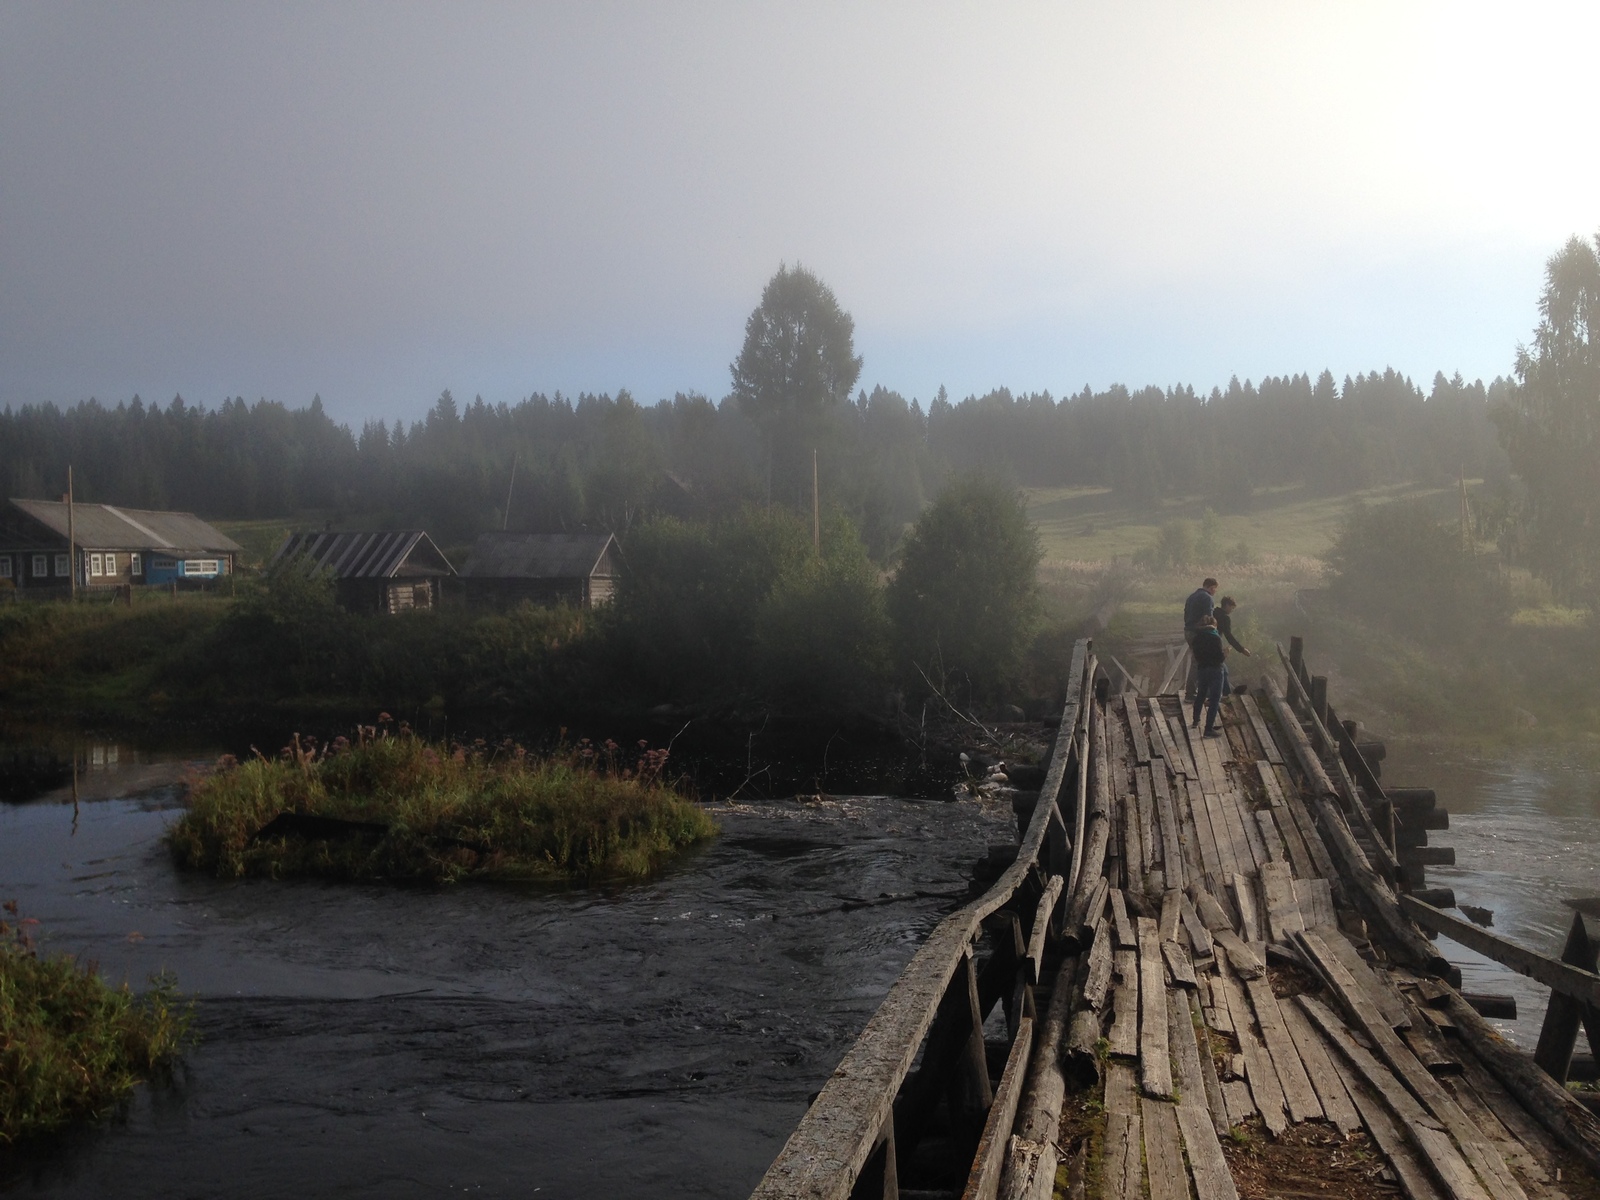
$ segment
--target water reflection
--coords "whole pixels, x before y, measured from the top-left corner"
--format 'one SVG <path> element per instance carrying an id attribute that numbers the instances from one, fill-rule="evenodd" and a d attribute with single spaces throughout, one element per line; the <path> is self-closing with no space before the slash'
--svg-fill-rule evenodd
<path id="1" fill-rule="evenodd" d="M 1484 758 L 1422 745 L 1391 745 L 1383 768 L 1385 785 L 1433 787 L 1452 818 L 1450 830 L 1429 833 L 1430 843 L 1455 847 L 1455 867 L 1428 867 L 1428 884 L 1454 888 L 1457 902 L 1491 909 L 1495 932 L 1528 947 L 1559 956 L 1574 915 L 1564 899 L 1600 896 L 1600 758 L 1587 748 L 1535 748 Z M 1549 990 L 1448 940 L 1440 940 L 1445 955 L 1461 966 L 1466 989 L 1510 993 L 1518 998 L 1518 1020 L 1493 1024 L 1526 1048 L 1535 1045 Z"/>

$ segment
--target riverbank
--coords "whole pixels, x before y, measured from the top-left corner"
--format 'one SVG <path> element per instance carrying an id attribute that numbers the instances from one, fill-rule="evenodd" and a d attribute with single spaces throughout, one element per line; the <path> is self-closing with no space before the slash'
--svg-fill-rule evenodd
<path id="1" fill-rule="evenodd" d="M 353 744 L 342 738 L 325 748 L 296 739 L 280 758 L 223 763 L 221 769 L 192 785 L 188 810 L 169 832 L 169 843 L 180 865 L 221 878 L 313 876 L 326 878 L 440 883 L 474 879 L 555 883 L 646 877 L 677 853 L 716 834 L 716 825 L 703 809 L 663 780 L 667 751 L 582 743 L 539 758 L 508 742 L 497 746 L 429 743 L 403 727 L 397 734 L 366 726 Z"/>
<path id="2" fill-rule="evenodd" d="M 0 1146 L 12 1145 L 107 1115 L 129 1096 L 135 1086 L 165 1072 L 187 1043 L 192 1012 L 176 1000 L 174 979 L 160 976 L 148 992 L 136 996 L 126 984 L 113 988 L 103 981 L 92 964 L 82 964 L 67 954 L 40 954 L 32 937 L 37 921 L 19 917 L 15 900 L 4 905 L 9 919 L 0 919 Z"/>

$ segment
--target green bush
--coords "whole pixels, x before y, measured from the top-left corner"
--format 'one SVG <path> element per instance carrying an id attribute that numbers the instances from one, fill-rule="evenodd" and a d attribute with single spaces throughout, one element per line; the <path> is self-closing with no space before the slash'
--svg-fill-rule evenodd
<path id="1" fill-rule="evenodd" d="M 914 681 L 922 673 L 939 687 L 962 687 L 975 699 L 991 699 L 1014 676 L 1040 613 L 1037 570 L 1042 555 L 1037 532 L 1029 521 L 1021 495 L 997 482 L 977 475 L 956 479 L 932 504 L 909 535 L 887 597 L 903 667 Z"/>
<path id="2" fill-rule="evenodd" d="M 0 1145 L 50 1132 L 77 1121 L 107 1115 L 136 1085 L 164 1071 L 187 1042 L 191 1015 L 188 1007 L 176 1003 L 174 982 L 169 976 L 156 979 L 150 992 L 136 997 L 127 986 L 109 987 L 92 969 L 65 955 L 40 956 L 27 932 L 31 921 L 16 922 L 16 903 L 5 904 L 12 921 L 0 920 Z"/>
<path id="3" fill-rule="evenodd" d="M 517 747 L 434 745 L 407 732 L 389 737 L 368 726 L 355 746 L 341 740 L 321 750 L 296 744 L 278 759 L 226 765 L 193 787 L 188 810 L 167 836 L 179 864 L 223 877 L 313 875 L 337 878 L 445 882 L 471 878 L 560 882 L 612 877 L 643 878 L 678 851 L 713 835 L 716 825 L 699 806 L 662 781 L 665 753 L 641 746 L 626 756 L 613 742 L 596 748 L 586 741 L 544 758 L 530 757 Z M 314 830 L 262 838 L 259 832 L 282 813 L 352 823 L 342 836 L 317 836 Z"/>
<path id="4" fill-rule="evenodd" d="M 1489 635 L 1491 626 L 1501 624 L 1507 616 L 1508 595 L 1492 570 L 1469 550 L 1459 529 L 1438 520 L 1425 503 L 1396 501 L 1382 506 L 1356 506 L 1346 514 L 1326 558 L 1333 571 L 1328 594 L 1343 610 L 1383 624 L 1390 631 L 1439 645 L 1463 646 Z"/>

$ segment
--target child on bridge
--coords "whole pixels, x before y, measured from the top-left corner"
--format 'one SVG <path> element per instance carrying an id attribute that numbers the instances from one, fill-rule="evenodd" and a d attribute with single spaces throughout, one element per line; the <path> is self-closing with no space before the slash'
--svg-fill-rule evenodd
<path id="1" fill-rule="evenodd" d="M 1226 657 L 1227 649 L 1218 631 L 1215 618 L 1208 614 L 1203 616 L 1191 642 L 1191 648 L 1196 666 L 1197 684 L 1193 702 L 1191 729 L 1198 729 L 1202 706 L 1206 709 L 1205 737 L 1221 737 L 1218 718 L 1221 697 L 1227 685 Z"/>

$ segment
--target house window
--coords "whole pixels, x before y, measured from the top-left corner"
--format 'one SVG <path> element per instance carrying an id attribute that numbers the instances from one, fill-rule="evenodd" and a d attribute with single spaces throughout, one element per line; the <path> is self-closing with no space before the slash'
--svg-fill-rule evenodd
<path id="1" fill-rule="evenodd" d="M 108 553 L 104 555 L 104 571 L 107 576 L 115 576 L 117 573 L 116 558 L 116 553 Z"/>
<path id="2" fill-rule="evenodd" d="M 11 579 L 13 574 L 12 565 L 12 559 L 8 556 L 0 556 L 0 578 L 7 579 Z"/>
<path id="3" fill-rule="evenodd" d="M 141 555 L 137 553 L 130 554 L 130 574 L 134 576 L 142 576 L 141 559 Z"/>
<path id="4" fill-rule="evenodd" d="M 218 574 L 218 560 L 212 559 L 196 559 L 194 560 L 185 560 L 183 564 L 183 575 L 188 576 L 214 576 Z"/>
<path id="5" fill-rule="evenodd" d="M 48 572 L 47 563 L 47 556 L 42 554 L 36 554 L 32 556 L 32 573 L 35 578 L 42 578 L 46 576 Z"/>
<path id="6" fill-rule="evenodd" d="M 172 571 L 177 569 L 177 560 L 166 557 L 157 556 L 152 559 L 152 569 L 159 571 Z"/>
<path id="7" fill-rule="evenodd" d="M 98 553 L 94 553 L 90 555 L 90 575 L 93 577 L 98 577 L 102 575 L 102 556 Z"/>
<path id="8" fill-rule="evenodd" d="M 58 577 L 68 577 L 70 574 L 69 554 L 62 553 L 54 555 L 54 574 Z"/>

